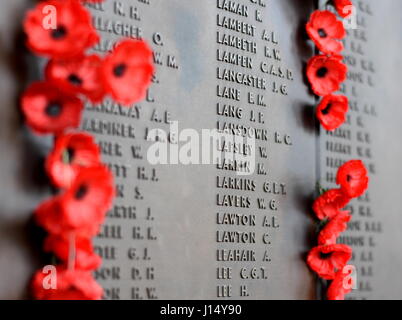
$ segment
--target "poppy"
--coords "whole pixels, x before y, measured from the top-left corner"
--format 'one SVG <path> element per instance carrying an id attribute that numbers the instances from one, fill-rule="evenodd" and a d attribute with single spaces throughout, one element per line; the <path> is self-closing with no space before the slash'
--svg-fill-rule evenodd
<path id="1" fill-rule="evenodd" d="M 103 290 L 101 287 L 94 279 L 90 271 L 78 270 L 79 269 L 70 270 L 60 266 L 56 266 L 56 271 L 54 276 L 56 277 L 54 283 L 56 288 L 51 287 L 53 281 L 51 273 L 45 273 L 41 270 L 37 271 L 33 278 L 32 285 L 32 292 L 35 299 L 42 300 L 98 300 L 102 298 Z"/>
<path id="2" fill-rule="evenodd" d="M 68 263 L 70 251 L 70 241 L 74 241 L 75 252 L 75 256 L 74 267 L 81 270 L 94 270 L 98 268 L 101 264 L 102 260 L 94 251 L 92 244 L 91 239 L 84 237 L 73 237 L 73 239 L 55 235 L 49 235 L 46 239 L 44 243 L 44 250 L 48 252 L 52 252 L 62 261 L 66 264 Z"/>
<path id="3" fill-rule="evenodd" d="M 326 95 L 322 100 L 318 106 L 316 111 L 316 115 L 319 120 L 321 124 L 326 130 L 331 131 L 335 130 L 339 127 L 345 122 L 347 113 L 349 108 L 348 105 L 348 99 L 346 96 L 338 95 Z"/>
<path id="4" fill-rule="evenodd" d="M 93 167 L 81 168 L 71 186 L 60 197 L 61 206 L 63 213 L 63 218 L 70 227 L 74 229 L 89 231 L 92 226 L 94 233 L 92 235 L 98 234 L 99 225 L 103 223 L 107 211 L 111 207 L 114 196 L 114 191 L 113 176 L 106 166 L 101 165 Z"/>
<path id="5" fill-rule="evenodd" d="M 38 206 L 34 213 L 35 221 L 36 219 L 37 224 L 44 228 L 47 231 L 52 234 L 61 235 L 65 233 L 67 237 L 70 231 L 74 231 L 65 223 L 62 212 L 60 204 L 59 197 L 55 197 L 45 201 Z"/>
<path id="6" fill-rule="evenodd" d="M 99 41 L 99 37 L 92 25 L 92 21 L 91 16 L 87 9 L 83 7 L 79 1 L 73 0 L 51 0 L 38 3 L 36 7 L 27 13 L 24 23 L 24 30 L 27 36 L 27 46 L 34 52 L 38 54 L 56 58 L 65 58 L 75 56 L 81 54 L 87 49 L 93 46 Z M 54 7 L 54 12 L 48 9 Z"/>
<path id="7" fill-rule="evenodd" d="M 328 218 L 326 219 L 331 219 L 340 212 L 340 210 L 346 206 L 350 200 L 343 192 L 341 189 L 331 189 L 326 192 L 316 199 L 313 205 L 313 210 L 318 218 L 318 219 L 322 220 Z"/>
<path id="8" fill-rule="evenodd" d="M 330 57 L 323 55 L 318 55 L 311 58 L 308 63 L 307 68 L 307 76 L 312 87 L 314 93 L 319 96 L 325 96 L 339 90 L 340 84 L 346 80 L 347 66 L 337 57 Z"/>
<path id="9" fill-rule="evenodd" d="M 320 232 L 318 238 L 318 243 L 321 245 L 325 245 L 336 244 L 336 240 L 340 233 L 344 232 L 347 228 L 347 223 L 351 220 L 351 216 L 348 211 L 341 211 L 333 217 L 325 226 Z"/>
<path id="10" fill-rule="evenodd" d="M 125 40 L 118 44 L 113 51 L 105 58 L 103 68 L 103 77 L 106 89 L 117 102 L 128 105 L 143 99 L 146 95 L 146 91 L 150 84 L 154 70 L 152 59 L 152 51 L 144 41 L 130 40 Z"/>
<path id="11" fill-rule="evenodd" d="M 350 198 L 355 198 L 360 196 L 364 194 L 368 187 L 369 180 L 368 173 L 366 168 L 361 160 L 351 160 L 342 165 L 338 170 L 336 179 L 336 183 L 341 186 L 342 191 Z"/>
<path id="12" fill-rule="evenodd" d="M 327 292 L 327 296 L 328 300 L 344 300 L 346 294 L 350 293 L 354 285 L 354 279 L 351 275 L 350 277 L 351 271 L 345 273 L 344 270 L 339 270 L 336 274 L 334 279 L 331 283 L 329 287 Z"/>
<path id="13" fill-rule="evenodd" d="M 68 95 L 62 91 L 55 85 L 49 82 L 35 82 L 25 91 L 22 97 L 21 104 L 28 126 L 38 134 L 57 134 L 69 128 L 76 128 L 80 124 L 81 114 L 83 107 L 82 101 L 76 97 Z"/>
<path id="14" fill-rule="evenodd" d="M 64 188 L 71 186 L 75 178 L 81 167 L 87 167 L 97 165 L 101 162 L 99 148 L 95 142 L 93 137 L 86 133 L 68 133 L 59 135 L 56 140 L 53 151 L 48 156 L 46 162 L 46 170 L 51 179 L 56 186 Z"/>
<path id="15" fill-rule="evenodd" d="M 104 94 L 104 90 L 101 78 L 101 73 L 102 59 L 96 55 L 91 55 L 87 56 L 79 56 L 69 59 L 53 59 L 49 61 L 45 71 L 47 79 L 54 83 L 66 92 L 74 95 L 78 94 L 82 94 L 89 98 L 94 103 L 100 102 L 103 98 Z"/>
<path id="16" fill-rule="evenodd" d="M 341 244 L 335 244 L 329 245 L 318 246 L 312 249 L 309 253 L 307 258 L 307 262 L 310 268 L 318 274 L 322 278 L 327 280 L 331 280 L 335 278 L 336 271 L 342 269 L 350 259 L 352 255 L 352 250 L 349 246 Z"/>
<path id="17" fill-rule="evenodd" d="M 69 237 L 71 233 L 75 233 L 77 237 L 90 237 L 96 235 L 99 231 L 99 224 L 95 223 L 96 222 L 82 226 L 81 224 L 80 229 L 72 225 L 66 218 L 64 213 L 60 195 L 45 201 L 38 206 L 34 213 L 35 219 L 38 225 L 42 227 L 51 234 L 65 237 Z"/>
<path id="18" fill-rule="evenodd" d="M 340 16 L 344 18 L 346 18 L 350 16 L 352 14 L 353 10 L 353 4 L 351 0 L 333 0 L 335 8 Z"/>
<path id="19" fill-rule="evenodd" d="M 314 42 L 320 51 L 327 54 L 331 55 L 335 54 L 339 54 L 344 48 L 342 42 L 338 41 L 344 38 L 346 34 L 344 26 L 342 22 L 338 20 L 335 14 L 327 10 L 323 11 L 315 10 L 311 16 L 309 21 L 306 26 L 306 29 L 309 36 Z"/>

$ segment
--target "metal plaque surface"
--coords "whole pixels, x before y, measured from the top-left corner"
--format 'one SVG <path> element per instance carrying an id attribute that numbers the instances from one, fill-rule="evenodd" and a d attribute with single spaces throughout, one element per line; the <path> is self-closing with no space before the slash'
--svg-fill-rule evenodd
<path id="1" fill-rule="evenodd" d="M 95 27 L 104 35 L 98 50 L 105 51 L 127 31 L 134 37 L 140 36 L 152 43 L 157 71 L 146 101 L 137 105 L 129 112 L 108 101 L 99 106 L 88 106 L 83 128 L 95 135 L 105 151 L 104 158 L 114 171 L 120 194 L 96 242 L 97 248 L 104 258 L 104 264 L 96 274 L 106 291 L 106 298 L 136 299 L 169 298 L 177 299 L 222 298 L 309 298 L 313 296 L 314 283 L 301 255 L 308 249 L 308 229 L 312 225 L 306 210 L 312 191 L 304 186 L 315 184 L 315 134 L 303 125 L 303 107 L 314 102 L 302 80 L 303 58 L 312 55 L 312 48 L 298 41 L 300 23 L 310 12 L 312 4 L 296 5 L 291 1 L 137 1 L 108 1 L 93 9 Z M 255 162 L 241 159 L 208 164 L 197 164 L 197 155 L 182 157 L 189 143 L 199 148 L 199 158 L 204 151 L 202 135 L 204 129 L 234 134 L 245 141 L 220 143 L 215 148 L 244 154 L 255 153 Z M 147 157 L 147 151 L 156 139 L 147 133 L 160 128 L 160 139 L 168 139 L 169 165 L 150 165 Z M 191 129 L 200 136 L 190 141 Z M 179 165 L 170 161 L 177 154 Z M 193 164 L 185 165 L 186 159 Z"/>

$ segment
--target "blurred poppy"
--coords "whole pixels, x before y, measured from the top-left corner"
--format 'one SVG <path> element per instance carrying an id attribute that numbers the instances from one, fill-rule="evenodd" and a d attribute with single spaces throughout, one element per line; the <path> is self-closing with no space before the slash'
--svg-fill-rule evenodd
<path id="1" fill-rule="evenodd" d="M 73 0 L 49 0 L 39 2 L 34 9 L 30 10 L 27 14 L 24 23 L 24 30 L 27 36 L 27 46 L 34 52 L 38 54 L 56 58 L 62 58 L 71 57 L 76 55 L 83 54 L 85 50 L 93 46 L 99 41 L 99 37 L 92 25 L 91 17 L 87 9 L 83 7 L 79 1 Z M 54 11 L 49 9 L 54 7 Z"/>
<path id="2" fill-rule="evenodd" d="M 336 179 L 336 183 L 341 186 L 342 191 L 350 198 L 355 198 L 360 196 L 364 194 L 368 187 L 369 180 L 368 173 L 366 168 L 361 160 L 351 160 L 342 165 L 338 170 Z"/>
<path id="3" fill-rule="evenodd" d="M 57 134 L 69 128 L 77 128 L 80 122 L 83 105 L 80 99 L 62 92 L 57 86 L 49 82 L 34 82 L 23 94 L 21 104 L 22 109 L 25 115 L 27 125 L 38 134 Z"/>
<path id="4" fill-rule="evenodd" d="M 351 199 L 345 195 L 341 189 L 331 189 L 326 192 L 316 199 L 313 205 L 313 209 L 318 219 L 322 220 L 328 218 L 326 219 L 331 219 L 340 212 L 340 210 L 346 206 Z"/>
<path id="5" fill-rule="evenodd" d="M 143 99 L 146 95 L 146 91 L 150 84 L 154 70 L 152 59 L 152 51 L 144 41 L 130 40 L 126 40 L 121 42 L 115 47 L 114 51 L 107 56 L 104 61 L 103 72 L 103 77 L 106 89 L 112 96 L 114 100 L 123 104 L 128 105 Z"/>
<path id="6" fill-rule="evenodd" d="M 336 244 L 336 241 L 339 235 L 347 229 L 347 223 L 351 220 L 351 216 L 348 211 L 341 211 L 330 219 L 323 229 L 319 232 L 318 243 L 321 245 L 325 245 Z"/>
<path id="7" fill-rule="evenodd" d="M 61 206 L 63 211 L 63 217 L 68 225 L 75 229 L 90 230 L 91 226 L 98 226 L 103 223 L 106 213 L 111 207 L 114 196 L 114 191 L 113 176 L 107 167 L 100 165 L 95 167 L 81 168 L 75 178 L 72 184 L 60 197 Z M 93 235 L 97 234 L 97 230 L 96 231 Z"/>
<path id="8" fill-rule="evenodd" d="M 47 158 L 46 163 L 46 169 L 50 178 L 57 187 L 66 188 L 71 186 L 76 176 L 81 168 L 84 167 L 94 166 L 100 164 L 100 151 L 92 136 L 86 133 L 67 133 L 58 136 L 55 142 L 54 148 Z"/>
<path id="9" fill-rule="evenodd" d="M 328 11 L 321 11 L 317 10 L 312 13 L 309 21 L 306 26 L 306 29 L 309 36 L 314 42 L 320 51 L 329 55 L 338 54 L 343 50 L 343 46 L 342 42 L 338 41 L 344 38 L 346 34 L 345 29 L 342 22 L 338 20 L 336 16 L 332 12 Z"/>
<path id="10" fill-rule="evenodd" d="M 91 237 L 97 234 L 100 226 L 104 220 L 106 212 L 111 207 L 114 195 L 113 177 L 108 169 L 103 166 L 95 166 L 97 167 L 81 168 L 71 186 L 61 194 L 43 202 L 35 211 L 35 217 L 38 224 L 52 234 L 67 237 L 73 232 L 78 237 Z"/>
<path id="11" fill-rule="evenodd" d="M 322 278 L 327 280 L 331 280 L 335 278 L 336 271 L 341 270 L 346 264 L 350 259 L 352 255 L 352 250 L 349 246 L 341 244 L 334 244 L 332 245 L 328 245 L 318 246 L 312 249 L 309 253 L 307 258 L 307 262 L 310 268 L 318 274 Z"/>
<path id="12" fill-rule="evenodd" d="M 348 99 L 346 96 L 338 95 L 326 95 L 322 100 L 318 106 L 316 111 L 316 115 L 320 122 L 323 127 L 328 131 L 332 131 L 338 128 L 345 122 L 347 113 L 349 108 L 348 105 Z"/>
<path id="13" fill-rule="evenodd" d="M 47 286 L 51 280 L 52 275 L 44 273 L 42 270 L 37 271 L 33 278 L 32 285 L 32 292 L 35 299 L 42 300 L 98 300 L 102 298 L 103 290 L 97 283 L 92 276 L 91 272 L 77 269 L 73 270 L 66 269 L 63 267 L 59 266 L 55 269 L 57 270 L 56 277 L 56 289 Z"/>
<path id="14" fill-rule="evenodd" d="M 337 57 L 328 57 L 324 55 L 319 55 L 311 58 L 308 63 L 307 68 L 307 76 L 312 87 L 314 93 L 319 96 L 325 96 L 339 90 L 341 83 L 346 80 L 347 66 L 341 62 L 341 60 Z"/>
<path id="15" fill-rule="evenodd" d="M 351 275 L 351 270 L 348 272 L 344 272 L 344 270 L 339 270 L 336 274 L 334 279 L 331 283 L 329 287 L 327 292 L 327 296 L 328 300 L 344 300 L 346 294 L 350 293 L 355 283 L 354 284 L 354 279 Z"/>
<path id="16" fill-rule="evenodd" d="M 341 17 L 346 18 L 350 16 L 352 14 L 353 10 L 353 4 L 351 0 L 332 0 L 334 1 L 334 5 L 338 13 Z"/>
<path id="17" fill-rule="evenodd" d="M 61 89 L 71 94 L 83 94 L 94 103 L 100 102 L 105 94 L 103 84 L 101 80 L 101 73 L 102 59 L 96 55 L 90 55 L 88 56 L 79 56 L 69 59 L 53 59 L 49 61 L 45 71 L 47 79 L 58 85 Z"/>

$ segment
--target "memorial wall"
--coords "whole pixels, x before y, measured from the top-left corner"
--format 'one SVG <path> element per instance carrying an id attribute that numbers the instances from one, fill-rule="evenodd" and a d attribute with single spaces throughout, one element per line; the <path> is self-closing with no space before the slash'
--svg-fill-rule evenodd
<path id="1" fill-rule="evenodd" d="M 104 260 L 94 276 L 104 289 L 104 299 L 321 299 L 324 294 L 324 285 L 306 266 L 306 254 L 316 243 L 316 222 L 311 209 L 318 183 L 325 188 L 333 187 L 337 169 L 344 161 L 362 159 L 370 172 L 370 187 L 365 196 L 355 200 L 348 206 L 353 218 L 339 242 L 352 246 L 354 254 L 350 263 L 357 267 L 357 288 L 347 297 L 351 299 L 402 299 L 402 281 L 397 272 L 402 266 L 402 217 L 400 213 L 400 180 L 402 176 L 400 140 L 402 136 L 399 81 L 402 69 L 400 30 L 402 23 L 397 12 L 402 11 L 402 3 L 394 1 L 355 0 L 357 10 L 344 42 L 349 77 L 340 90 L 350 98 L 350 110 L 345 124 L 333 132 L 321 130 L 313 112 L 317 102 L 305 79 L 306 62 L 316 53 L 314 47 L 305 34 L 304 27 L 313 9 L 326 7 L 325 1 L 264 0 L 108 0 L 103 3 L 88 5 L 93 15 L 93 25 L 101 35 L 101 41 L 95 48 L 95 53 L 104 54 L 122 37 L 142 38 L 148 41 L 154 51 L 155 73 L 145 99 L 128 109 L 109 99 L 95 105 L 87 102 L 81 128 L 95 136 L 102 153 L 102 158 L 114 174 L 116 186 L 116 199 L 95 242 L 95 250 Z M 0 168 L 0 270 L 0 299 L 26 299 L 28 279 L 47 257 L 41 254 L 42 235 L 31 219 L 36 204 L 50 194 L 41 165 L 53 141 L 49 138 L 36 137 L 23 127 L 18 108 L 18 97 L 28 80 L 37 78 L 43 62 L 31 57 L 23 47 L 20 25 L 30 1 L 17 0 L 3 5 L 0 11 L 0 94 L 2 98 L 0 134 L 1 155 Z M 209 147 L 208 131 L 235 137 L 232 142 L 224 139 Z M 234 156 L 216 159 L 203 157 L 206 150 Z M 163 152 L 155 153 L 155 146 L 159 146 Z"/>

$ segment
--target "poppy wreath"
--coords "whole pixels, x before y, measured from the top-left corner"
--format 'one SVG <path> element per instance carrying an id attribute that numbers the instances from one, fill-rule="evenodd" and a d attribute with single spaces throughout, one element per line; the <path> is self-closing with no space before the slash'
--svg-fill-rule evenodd
<path id="1" fill-rule="evenodd" d="M 92 238 L 97 234 L 114 199 L 115 189 L 111 172 L 101 161 L 100 150 L 93 137 L 87 133 L 76 131 L 80 123 L 85 100 L 99 104 L 107 95 L 123 105 L 129 106 L 145 97 L 154 72 L 151 48 L 142 40 L 126 39 L 120 42 L 104 57 L 87 53 L 99 40 L 99 36 L 93 26 L 90 12 L 83 6 L 83 2 L 100 2 L 104 0 L 46 0 L 38 3 L 34 8 L 27 12 L 23 26 L 26 36 L 26 45 L 34 53 L 49 59 L 44 71 L 45 75 L 44 80 L 32 83 L 21 96 L 21 107 L 27 126 L 37 135 L 54 135 L 54 145 L 45 162 L 45 168 L 51 182 L 57 190 L 55 195 L 38 206 L 34 213 L 36 223 L 47 231 L 48 235 L 44 242 L 44 250 L 53 253 L 57 259 L 55 287 L 46 285 L 49 276 L 40 270 L 34 275 L 31 285 L 33 297 L 37 299 L 54 300 L 76 299 L 93 300 L 100 299 L 103 293 L 102 289 L 92 276 L 92 272 L 101 265 L 102 259 L 93 251 Z M 50 17 L 46 15 L 48 6 L 52 6 L 56 11 L 55 23 L 50 29 L 44 22 Z"/>
<path id="2" fill-rule="evenodd" d="M 368 173 L 362 161 L 358 160 L 351 160 L 342 165 L 338 170 L 336 178 L 336 182 L 339 187 L 338 189 L 322 190 L 321 195 L 314 201 L 313 208 L 316 217 L 319 221 L 318 245 L 310 251 L 307 257 L 307 263 L 312 270 L 322 279 L 332 281 L 327 292 L 327 298 L 330 300 L 344 300 L 345 295 L 349 293 L 354 284 L 353 279 L 348 272 L 344 272 L 344 268 L 352 256 L 352 250 L 349 246 L 342 244 L 337 244 L 337 239 L 342 232 L 346 231 L 347 227 L 347 223 L 351 220 L 350 212 L 343 210 L 349 203 L 354 198 L 362 196 L 368 188 L 369 180 Z"/>

